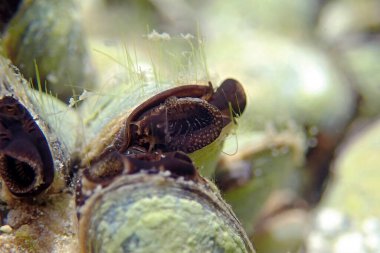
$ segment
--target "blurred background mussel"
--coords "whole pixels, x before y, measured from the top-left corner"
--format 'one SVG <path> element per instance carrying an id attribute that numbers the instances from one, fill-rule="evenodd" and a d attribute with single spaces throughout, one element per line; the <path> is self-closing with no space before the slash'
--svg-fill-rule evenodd
<path id="1" fill-rule="evenodd" d="M 3 8 L 9 10 L 8 13 L 17 10 L 3 24 L 3 50 L 6 56 L 18 67 L 25 78 L 32 81 L 34 88 L 38 89 L 38 85 L 41 85 L 42 89 L 68 103 L 70 97 L 94 86 L 96 81 L 96 76 L 91 63 L 84 32 L 82 28 L 80 10 L 80 5 L 76 0 L 62 1 L 48 1 L 34 0 L 32 1 L 17 1 L 19 6 L 8 1 L 1 1 Z"/>

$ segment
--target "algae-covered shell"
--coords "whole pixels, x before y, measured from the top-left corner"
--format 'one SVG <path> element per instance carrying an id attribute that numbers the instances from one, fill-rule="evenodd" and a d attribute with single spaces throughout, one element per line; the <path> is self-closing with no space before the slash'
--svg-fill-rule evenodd
<path id="1" fill-rule="evenodd" d="M 72 96 L 73 92 L 78 93 L 84 88 L 88 89 L 93 87 L 95 79 L 87 48 L 84 34 L 80 21 L 80 9 L 76 0 L 61 1 L 53 0 L 33 0 L 31 1 L 22 1 L 16 13 L 7 26 L 4 33 L 3 40 L 4 51 L 6 55 L 20 70 L 23 75 L 28 79 L 32 79 L 37 87 L 37 81 L 41 81 L 43 87 L 65 100 Z M 36 73 L 35 63 L 38 65 L 38 73 Z"/>
<path id="2" fill-rule="evenodd" d="M 245 94 L 241 84 L 232 79 L 227 79 L 214 91 L 212 86 L 187 85 L 166 89 L 157 94 L 157 87 L 150 89 L 145 87 L 119 87 L 125 91 L 113 96 L 93 97 L 84 102 L 81 109 L 85 112 L 86 144 L 82 154 L 82 167 L 77 194 L 81 252 L 250 252 L 254 252 L 249 240 L 237 219 L 229 207 L 222 199 L 215 186 L 200 176 L 197 169 L 199 165 L 193 163 L 191 155 L 198 151 L 205 154 L 209 160 L 216 161 L 219 151 L 213 157 L 204 149 L 215 144 L 215 139 L 224 139 L 223 130 L 226 126 L 233 125 L 234 119 L 242 113 L 245 107 Z M 141 103 L 141 89 L 145 91 L 144 97 L 148 99 Z M 220 150 L 221 146 L 219 141 L 216 150 Z"/>
<path id="3" fill-rule="evenodd" d="M 180 178 L 171 178 L 170 173 L 148 174 L 143 172 L 128 176 L 120 177 L 107 187 L 96 191 L 94 195 L 90 197 L 82 208 L 80 214 L 80 242 L 81 252 L 255 252 L 240 224 L 230 209 L 210 182 L 202 181 L 185 180 Z"/>

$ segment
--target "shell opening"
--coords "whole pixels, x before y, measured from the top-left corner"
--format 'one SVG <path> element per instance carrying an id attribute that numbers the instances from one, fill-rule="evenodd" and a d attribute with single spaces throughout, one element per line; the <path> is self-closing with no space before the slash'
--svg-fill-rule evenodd
<path id="1" fill-rule="evenodd" d="M 138 120 L 139 131 L 134 131 L 134 128 L 130 128 L 132 132 L 131 137 L 131 144 L 136 144 L 141 146 L 145 145 L 148 150 L 161 150 L 167 152 L 178 151 L 182 151 L 186 153 L 190 153 L 202 148 L 215 140 L 219 136 L 223 126 L 222 114 L 216 107 L 201 99 L 197 98 L 179 98 L 170 97 L 162 104 L 145 113 L 144 117 Z"/>
<path id="2" fill-rule="evenodd" d="M 12 193 L 17 194 L 22 194 L 30 191 L 33 187 L 36 180 L 36 176 L 35 169 L 32 165 L 9 156 L 5 155 L 3 158 L 3 163 L 1 164 L 2 168 L 0 173 L 7 186 Z"/>
<path id="3" fill-rule="evenodd" d="M 35 196 L 50 186 L 53 180 L 54 174 L 54 164 L 48 143 L 44 135 L 26 108 L 13 97 L 6 96 L 0 100 L 0 175 L 5 184 L 13 195 L 20 197 Z"/>

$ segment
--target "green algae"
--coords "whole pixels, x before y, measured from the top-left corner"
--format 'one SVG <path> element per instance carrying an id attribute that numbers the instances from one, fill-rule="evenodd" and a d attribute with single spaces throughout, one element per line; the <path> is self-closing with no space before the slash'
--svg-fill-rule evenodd
<path id="1" fill-rule="evenodd" d="M 92 208 L 92 217 L 88 233 L 90 237 L 87 241 L 91 252 L 135 252 L 139 253 L 152 252 L 249 252 L 235 225 L 231 225 L 231 220 L 221 211 L 217 210 L 213 203 L 194 192 L 170 186 L 166 183 L 153 186 L 146 185 L 121 187 L 115 191 L 105 194 Z"/>

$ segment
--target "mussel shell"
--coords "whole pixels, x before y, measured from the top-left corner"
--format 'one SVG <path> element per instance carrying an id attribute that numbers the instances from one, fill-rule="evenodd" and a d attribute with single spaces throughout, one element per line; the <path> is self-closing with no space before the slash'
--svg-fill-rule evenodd
<path id="1" fill-rule="evenodd" d="M 17 11 L 7 26 L 2 41 L 5 55 L 17 66 L 25 77 L 34 81 L 35 87 L 39 81 L 43 90 L 45 87 L 47 92 L 51 91 L 59 97 L 67 102 L 74 92 L 77 94 L 82 92 L 83 88 L 90 89 L 96 81 L 94 72 L 89 58 L 89 54 L 80 20 L 80 10 L 78 1 L 72 0 L 60 1 L 40 0 L 34 1 L 22 1 Z M 38 68 L 36 72 L 36 64 Z"/>
<path id="2" fill-rule="evenodd" d="M 82 153 L 82 167 L 89 167 L 109 150 L 113 149 L 125 154 L 131 145 L 141 145 L 140 141 L 135 141 L 137 134 L 132 134 L 132 126 L 137 128 L 135 132 L 140 131 L 139 135 L 144 136 L 145 144 L 158 143 L 161 147 L 161 151 L 183 151 L 188 154 L 205 176 L 212 176 L 217 158 L 221 152 L 225 138 L 236 125 L 234 118 L 242 113 L 246 105 L 246 97 L 242 85 L 234 79 L 227 79 L 214 92 L 211 85 L 207 86 L 192 84 L 174 87 L 174 84 L 161 85 L 157 87 L 145 86 L 142 94 L 142 87 L 126 86 L 114 87 L 117 94 L 106 96 L 95 96 L 84 102 L 81 109 L 84 116 L 84 122 L 86 127 L 85 138 L 86 143 Z M 160 131 L 155 131 L 156 135 L 152 135 L 148 130 L 157 130 L 162 121 L 167 124 L 165 117 L 170 112 L 176 115 L 171 118 L 174 119 L 176 128 L 173 135 L 161 133 L 161 137 L 156 133 Z M 153 140 L 145 141 L 151 136 Z M 168 101 L 178 101 L 172 104 Z M 201 130 L 196 129 L 201 125 Z M 147 99 L 141 103 L 144 98 Z"/>
<path id="3" fill-rule="evenodd" d="M 46 139 L 46 143 L 40 142 L 46 149 L 40 152 L 50 153 L 54 168 L 52 181 L 44 189 L 32 187 L 27 191 L 25 196 L 14 196 L 0 177 L 0 202 L 4 203 L 1 212 L 5 209 L 4 220 L 0 221 L 1 225 L 7 225 L 12 229 L 10 233 L 0 233 L 0 252 L 77 252 L 77 222 L 74 196 L 70 192 L 70 187 L 67 185 L 71 167 L 74 150 L 79 146 L 78 129 L 76 125 L 78 118 L 74 112 L 56 98 L 30 88 L 29 84 L 10 63 L 7 59 L 0 57 L 0 99 L 7 98 L 12 98 L 18 105 L 23 107 L 28 113 L 30 121 L 22 121 L 28 129 L 38 129 Z M 7 153 L 15 158 L 19 158 L 26 162 L 30 163 L 29 155 L 35 156 L 30 151 L 30 145 L 25 147 L 13 142 L 13 149 L 8 149 Z M 40 177 L 41 181 L 46 182 L 49 180 Z M 39 159 L 33 159 L 35 163 Z"/>
<path id="4" fill-rule="evenodd" d="M 45 185 L 36 189 L 32 187 L 21 195 L 30 197 L 31 196 L 35 197 L 47 189 L 51 192 L 60 192 L 65 187 L 65 183 L 70 171 L 70 166 L 75 147 L 78 145 L 77 131 L 73 131 L 76 127 L 78 118 L 69 108 L 55 98 L 44 93 L 31 89 L 28 82 L 20 75 L 15 67 L 11 65 L 7 59 L 0 57 L 0 97 L 1 101 L 10 100 L 25 112 L 21 114 L 25 117 L 19 123 L 25 125 L 26 129 L 33 128 L 36 133 L 31 134 L 35 136 L 38 132 L 39 139 L 44 141 L 35 141 L 38 143 L 30 144 L 36 146 L 39 153 L 50 153 L 52 163 L 49 167 L 49 179 L 42 175 L 43 180 L 48 182 L 49 185 Z M 22 162 L 26 162 L 33 166 L 40 159 L 34 158 L 26 158 L 30 155 L 36 157 L 31 152 L 30 146 L 23 149 L 22 145 L 17 145 L 20 147 L 15 147 L 3 153 L 14 158 L 20 158 Z M 6 198 L 15 196 L 16 195 L 7 193 L 2 197 Z M 62 119 L 65 118 L 65 127 L 62 126 Z M 26 132 L 22 135 L 29 135 Z M 43 174 L 46 170 L 42 169 Z"/>
<path id="5" fill-rule="evenodd" d="M 241 227 L 239 222 L 217 192 L 208 184 L 204 184 L 172 178 L 165 174 L 151 174 L 139 173 L 118 178 L 109 186 L 96 192 L 83 206 L 80 213 L 80 242 L 81 252 L 254 252 L 252 246 Z"/>

